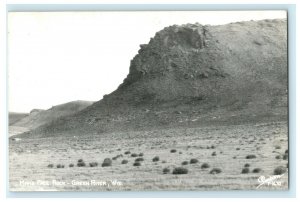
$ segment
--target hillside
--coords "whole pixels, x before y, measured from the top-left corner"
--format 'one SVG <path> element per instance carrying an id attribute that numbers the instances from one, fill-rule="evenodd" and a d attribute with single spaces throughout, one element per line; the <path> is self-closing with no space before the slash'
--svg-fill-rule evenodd
<path id="1" fill-rule="evenodd" d="M 11 125 L 15 123 L 25 117 L 28 116 L 28 113 L 23 113 L 9 112 L 9 125 Z"/>
<path id="2" fill-rule="evenodd" d="M 113 92 L 94 104 L 78 113 L 58 119 L 27 134 L 36 137 L 40 136 L 71 135 L 100 134 L 104 132 L 136 130 L 145 130 L 163 127 L 190 127 L 211 124 L 233 124 L 264 121 L 287 120 L 287 23 L 285 19 L 240 22 L 217 26 L 205 26 L 198 24 L 173 25 L 158 32 L 150 40 L 148 44 L 141 45 L 138 53 L 131 61 L 129 74 L 122 84 Z"/>
<path id="3" fill-rule="evenodd" d="M 63 104 L 54 106 L 51 108 L 47 110 L 33 109 L 28 116 L 27 116 L 11 125 L 14 127 L 19 127 L 28 128 L 29 130 L 34 129 L 44 124 L 49 123 L 60 117 L 65 117 L 63 116 L 71 115 L 82 110 L 87 107 L 91 105 L 93 102 L 87 101 L 74 101 Z"/>

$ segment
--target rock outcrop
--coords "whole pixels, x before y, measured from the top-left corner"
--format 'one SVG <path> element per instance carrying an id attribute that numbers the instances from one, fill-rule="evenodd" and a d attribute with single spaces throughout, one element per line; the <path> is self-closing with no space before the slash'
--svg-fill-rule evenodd
<path id="1" fill-rule="evenodd" d="M 217 26 L 205 26 L 198 24 L 174 25 L 157 32 L 148 44 L 141 45 L 138 54 L 131 60 L 130 72 L 118 89 L 93 105 L 74 115 L 59 119 L 32 132 L 31 135 L 40 134 L 47 136 L 79 133 L 83 135 L 88 133 L 97 134 L 104 132 L 131 130 L 147 130 L 153 128 L 163 127 L 196 126 L 214 123 L 232 124 L 250 121 L 263 121 L 287 119 L 287 21 L 280 19 L 233 23 Z"/>

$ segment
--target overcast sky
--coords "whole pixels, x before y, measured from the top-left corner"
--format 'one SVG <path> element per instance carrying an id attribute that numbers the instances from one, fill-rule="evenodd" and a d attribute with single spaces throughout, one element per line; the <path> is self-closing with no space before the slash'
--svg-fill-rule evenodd
<path id="1" fill-rule="evenodd" d="M 55 105 L 77 100 L 83 100 L 96 101 L 102 99 L 102 96 L 115 90 L 127 75 L 129 71 L 130 60 L 137 54 L 140 44 L 146 44 L 155 33 L 167 26 L 175 24 L 195 23 L 216 25 L 239 21 L 281 18 L 286 18 L 286 13 L 282 11 L 236 11 L 232 12 L 190 11 L 188 12 L 34 12 L 16 12 L 8 14 L 8 59 L 9 111 L 20 112 L 28 112 L 35 108 L 47 109 Z"/>

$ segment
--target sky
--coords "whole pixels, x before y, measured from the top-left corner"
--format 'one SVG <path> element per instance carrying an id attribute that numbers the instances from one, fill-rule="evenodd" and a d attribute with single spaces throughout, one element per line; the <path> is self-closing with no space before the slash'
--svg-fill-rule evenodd
<path id="1" fill-rule="evenodd" d="M 115 90 L 123 81 L 129 72 L 130 61 L 138 52 L 140 44 L 147 44 L 157 31 L 174 24 L 197 23 L 215 25 L 226 24 L 232 22 L 280 18 L 286 18 L 286 11 L 176 11 L 118 12 L 9 12 L 8 17 L 8 108 L 10 112 L 29 112 L 33 109 L 47 109 L 56 105 L 76 100 L 98 101 L 105 95 Z"/>

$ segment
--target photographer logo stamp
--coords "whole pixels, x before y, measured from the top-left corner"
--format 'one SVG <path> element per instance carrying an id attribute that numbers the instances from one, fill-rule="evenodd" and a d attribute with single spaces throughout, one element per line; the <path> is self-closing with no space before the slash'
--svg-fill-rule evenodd
<path id="1" fill-rule="evenodd" d="M 260 176 L 258 179 L 259 185 L 256 187 L 257 189 L 264 185 L 269 186 L 275 186 L 277 187 L 282 185 L 282 181 L 279 180 L 285 175 L 283 174 L 279 175 L 276 175 L 270 176 L 267 178 L 264 176 Z"/>

